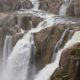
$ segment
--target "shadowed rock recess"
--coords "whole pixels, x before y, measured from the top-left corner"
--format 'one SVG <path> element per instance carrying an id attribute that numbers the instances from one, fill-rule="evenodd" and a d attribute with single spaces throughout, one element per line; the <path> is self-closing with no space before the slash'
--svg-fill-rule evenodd
<path id="1" fill-rule="evenodd" d="M 80 19 L 80 0 L 0 0 L 0 80 L 80 80 Z M 61 51 L 60 61 L 55 61 L 60 57 L 56 57 L 59 55 L 58 53 L 61 49 L 62 53 Z M 72 43 L 68 44 L 67 47 L 65 44 L 72 39 Z M 54 64 L 54 66 L 53 68 L 47 69 L 48 66 L 49 68 L 51 64 Z M 74 37 L 75 33 L 78 32 L 79 32 L 79 34 L 76 34 L 76 37 Z M 54 70 L 54 67 L 56 66 L 58 67 Z M 59 63 L 57 64 L 55 65 L 55 63 Z"/>

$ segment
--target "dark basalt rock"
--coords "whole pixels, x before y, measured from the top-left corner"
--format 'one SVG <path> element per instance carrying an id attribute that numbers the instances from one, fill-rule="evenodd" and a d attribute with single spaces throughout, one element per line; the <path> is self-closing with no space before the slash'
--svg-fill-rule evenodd
<path id="1" fill-rule="evenodd" d="M 30 9 L 32 6 L 31 2 L 28 0 L 22 0 L 22 3 L 21 0 L 0 0 L 0 11 L 12 11 L 21 9 L 23 5 L 24 10 L 25 9 Z"/>

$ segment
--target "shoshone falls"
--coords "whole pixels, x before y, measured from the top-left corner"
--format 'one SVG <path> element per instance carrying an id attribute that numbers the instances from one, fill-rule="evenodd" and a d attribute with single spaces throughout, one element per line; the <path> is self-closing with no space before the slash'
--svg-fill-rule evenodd
<path id="1" fill-rule="evenodd" d="M 36 66 L 35 55 L 36 57 L 37 48 L 35 39 L 34 35 L 38 33 L 47 29 L 47 28 L 56 27 L 54 26 L 60 24 L 64 24 L 68 25 L 71 24 L 73 25 L 78 24 L 79 26 L 80 22 L 79 19 L 71 17 L 70 18 L 66 16 L 66 14 L 67 8 L 71 5 L 71 1 L 73 0 L 63 0 L 63 2 L 59 10 L 59 14 L 57 15 L 54 14 L 44 10 L 39 9 L 40 3 L 40 1 L 38 0 L 30 0 L 33 6 L 31 9 L 24 9 L 23 2 L 23 0 L 20 0 L 21 4 L 22 4 L 22 8 L 19 10 L 14 12 L 14 16 L 16 14 L 18 16 L 24 16 L 35 17 L 39 17 L 43 19 L 41 22 L 39 22 L 37 26 L 33 27 L 33 24 L 31 20 L 29 21 L 31 25 L 31 29 L 27 31 L 21 28 L 21 32 L 15 34 L 21 34 L 24 36 L 18 40 L 15 45 L 14 47 L 13 44 L 13 37 L 10 35 L 6 35 L 4 42 L 3 50 L 2 63 L 0 60 L 0 80 L 75 80 L 73 79 L 61 79 L 63 78 L 57 79 L 51 79 L 51 78 L 55 73 L 58 68 L 59 68 L 60 64 L 61 56 L 63 52 L 74 45 L 78 43 L 80 43 L 80 29 L 75 29 L 75 30 L 70 37 L 65 41 L 64 45 L 62 45 L 64 41 L 66 34 L 69 34 L 69 32 L 68 32 L 70 28 L 69 27 L 64 30 L 61 36 L 55 45 L 53 49 L 51 60 L 50 62 L 40 69 L 37 69 Z M 56 38 L 53 40 L 57 40 Z M 56 33 L 58 32 L 56 31 L 55 31 Z"/>

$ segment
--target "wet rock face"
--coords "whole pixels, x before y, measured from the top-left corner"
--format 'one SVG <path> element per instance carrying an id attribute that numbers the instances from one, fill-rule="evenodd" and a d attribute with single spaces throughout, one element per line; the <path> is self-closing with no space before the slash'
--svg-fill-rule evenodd
<path id="1" fill-rule="evenodd" d="M 58 14 L 61 6 L 64 2 L 63 1 L 65 0 L 40 0 L 40 5 L 39 9 L 45 10 L 51 12 L 55 14 Z M 71 0 L 71 2 L 66 11 L 66 15 L 71 16 L 73 16 L 80 17 L 80 0 Z"/>
<path id="2" fill-rule="evenodd" d="M 24 9 L 29 9 L 33 7 L 32 2 L 31 4 L 30 0 L 22 0 L 21 8 L 23 6 Z"/>
<path id="3" fill-rule="evenodd" d="M 61 25 L 60 23 L 59 25 L 55 25 L 55 26 L 47 28 L 35 34 L 35 38 L 36 46 L 37 50 L 36 48 L 36 65 L 38 69 L 41 69 L 42 68 L 47 64 L 51 62 L 52 55 L 54 55 L 54 48 L 56 44 L 60 39 L 63 33 L 68 26 L 70 29 L 65 35 L 64 39 L 60 47 L 61 49 L 67 41 L 71 38 L 74 32 L 80 29 L 79 27 L 73 28 L 73 26 L 69 25 L 71 26 L 63 24 Z M 78 49 L 80 45 L 78 44 L 76 44 L 72 46 L 71 47 L 63 51 L 60 62 L 60 66 L 55 72 L 51 78 L 51 80 L 61 80 L 63 76 L 64 80 L 68 79 L 66 80 L 68 80 L 69 77 L 70 79 L 71 80 L 75 80 L 72 78 L 74 78 L 77 73 L 78 72 L 75 72 L 77 68 L 76 69 L 76 64 L 74 60 L 72 58 L 76 57 L 78 55 L 74 53 L 78 53 L 76 51 L 77 47 Z M 67 74 L 69 75 L 66 75 Z M 67 78 L 64 78 L 65 77 Z"/>
<path id="4" fill-rule="evenodd" d="M 36 58 L 37 64 L 38 67 L 42 67 L 46 65 L 44 64 L 49 64 L 47 63 L 51 62 L 51 60 L 54 48 L 56 44 L 61 37 L 63 33 L 66 28 L 66 27 L 63 26 L 65 25 L 55 25 L 55 26 L 45 29 L 35 34 L 35 40 L 37 48 Z M 64 36 L 66 36 L 64 42 L 63 40 L 63 45 L 65 43 L 68 38 L 68 36 L 69 32 Z"/>
<path id="5" fill-rule="evenodd" d="M 70 16 L 73 16 L 80 17 L 80 0 L 72 0 L 70 5 L 67 10 L 67 13 L 66 14 Z"/>
<path id="6" fill-rule="evenodd" d="M 30 1 L 28 0 L 22 0 L 22 2 L 21 4 L 21 0 L 0 0 L 0 11 L 7 11 L 18 10 L 22 8 L 23 5 L 24 9 L 26 9 L 27 7 L 27 9 L 32 7 L 32 5 Z"/>
<path id="7" fill-rule="evenodd" d="M 30 30 L 32 27 L 36 27 L 37 26 L 39 22 L 43 20 L 42 18 L 36 17 L 22 16 L 17 16 L 10 13 L 0 13 L 0 55 L 2 56 L 4 44 L 5 39 L 7 35 L 11 35 L 12 37 L 12 46 L 15 46 L 16 42 L 20 39 L 22 38 L 24 33 L 21 33 L 21 29 L 25 30 L 26 31 Z"/>
<path id="8" fill-rule="evenodd" d="M 40 7 L 39 8 L 44 10 L 49 11 L 53 13 L 58 14 L 61 4 L 62 4 L 62 0 L 40 0 Z"/>
<path id="9" fill-rule="evenodd" d="M 17 18 L 17 23 L 19 26 L 20 27 L 24 30 L 30 30 L 32 28 L 37 27 L 37 26 L 43 19 L 39 17 L 33 17 L 21 16 L 23 17 L 19 16 Z"/>
<path id="10" fill-rule="evenodd" d="M 79 74 L 77 73 L 79 73 L 78 69 L 79 71 L 80 59 L 80 43 L 78 43 L 66 49 L 62 52 L 62 56 L 61 57 L 59 69 L 58 68 L 54 75 L 53 77 L 52 75 L 52 80 L 57 80 L 56 78 L 58 77 L 58 80 L 63 79 L 66 80 L 79 80 Z"/>

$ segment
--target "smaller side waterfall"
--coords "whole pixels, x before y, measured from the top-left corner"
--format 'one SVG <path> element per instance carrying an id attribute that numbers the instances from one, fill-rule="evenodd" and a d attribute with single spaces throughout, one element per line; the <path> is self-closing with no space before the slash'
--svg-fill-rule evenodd
<path id="1" fill-rule="evenodd" d="M 39 0 L 30 0 L 33 5 L 33 9 L 38 9 L 40 4 Z"/>
<path id="2" fill-rule="evenodd" d="M 80 42 L 80 31 L 76 31 L 78 32 L 75 32 L 71 39 L 67 42 L 63 48 L 57 52 L 55 60 L 53 63 L 49 64 L 38 73 L 38 76 L 37 74 L 34 80 L 49 80 L 51 76 L 59 66 L 59 63 L 62 52 L 67 48 L 79 42 Z"/>
<path id="3" fill-rule="evenodd" d="M 55 59 L 55 56 L 57 52 L 60 48 L 60 47 L 64 40 L 64 38 L 69 29 L 68 27 L 67 30 L 66 28 L 62 35 L 60 39 L 56 44 L 53 50 L 52 61 L 52 63 Z"/>
<path id="4" fill-rule="evenodd" d="M 3 64 L 5 64 L 8 58 L 8 57 L 10 54 L 12 50 L 12 36 L 8 35 L 7 35 L 5 39 L 3 51 Z"/>
<path id="5" fill-rule="evenodd" d="M 6 67 L 3 72 L 2 79 L 0 80 L 26 80 L 27 79 L 28 80 L 28 71 L 29 65 L 31 54 L 32 45 L 34 45 L 33 36 L 34 35 L 28 33 L 26 34 L 25 34 L 23 38 L 19 40 L 13 49 L 13 50 L 8 58 L 7 62 Z"/>
<path id="6" fill-rule="evenodd" d="M 21 4 L 21 10 L 25 9 L 24 8 L 23 4 L 23 0 L 20 0 Z"/>
<path id="7" fill-rule="evenodd" d="M 65 15 L 68 7 L 69 7 L 69 6 L 71 2 L 71 0 L 64 0 L 62 6 L 61 6 L 59 11 L 59 15 Z"/>
<path id="8" fill-rule="evenodd" d="M 33 28 L 33 24 L 31 20 L 29 22 L 31 26 L 31 28 Z"/>

